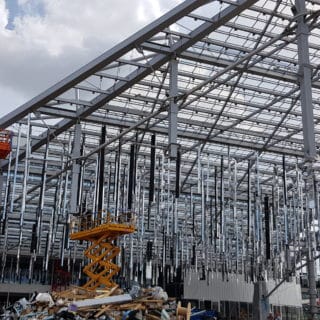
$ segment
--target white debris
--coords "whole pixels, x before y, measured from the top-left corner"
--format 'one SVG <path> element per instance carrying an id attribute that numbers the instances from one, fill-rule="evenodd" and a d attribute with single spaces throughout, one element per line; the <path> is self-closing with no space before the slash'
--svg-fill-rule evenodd
<path id="1" fill-rule="evenodd" d="M 39 293 L 36 297 L 36 302 L 47 303 L 51 308 L 54 304 L 54 302 L 50 294 L 48 293 Z"/>
<path id="2" fill-rule="evenodd" d="M 161 300 L 166 301 L 168 300 L 168 296 L 167 292 L 164 291 L 161 287 L 157 286 L 155 288 L 154 286 L 152 293 L 152 297 L 157 300 Z"/>

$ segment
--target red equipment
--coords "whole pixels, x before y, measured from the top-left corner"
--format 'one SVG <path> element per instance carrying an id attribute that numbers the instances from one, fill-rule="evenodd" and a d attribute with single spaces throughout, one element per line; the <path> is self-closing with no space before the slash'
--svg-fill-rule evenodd
<path id="1" fill-rule="evenodd" d="M 0 159 L 5 159 L 7 156 L 11 151 L 11 132 L 7 130 L 4 130 L 0 129 Z"/>

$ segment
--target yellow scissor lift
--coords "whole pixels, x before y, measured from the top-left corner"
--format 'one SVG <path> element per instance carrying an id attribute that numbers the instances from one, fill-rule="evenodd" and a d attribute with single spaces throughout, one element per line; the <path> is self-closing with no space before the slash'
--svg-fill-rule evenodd
<path id="1" fill-rule="evenodd" d="M 89 277 L 89 281 L 82 287 L 89 290 L 94 290 L 101 286 L 108 288 L 112 288 L 116 285 L 111 278 L 120 271 L 120 267 L 113 262 L 114 258 L 119 254 L 120 248 L 115 245 L 114 242 L 117 238 L 123 235 L 133 233 L 135 230 L 135 220 L 130 211 L 116 218 L 111 218 L 110 214 L 107 214 L 105 218 L 99 215 L 97 219 L 92 220 L 92 215 L 88 215 L 80 219 L 79 223 L 73 226 L 73 230 L 70 236 L 70 240 L 85 240 L 91 242 L 91 245 L 85 250 L 84 255 L 89 259 L 90 263 L 84 267 L 83 272 Z"/>

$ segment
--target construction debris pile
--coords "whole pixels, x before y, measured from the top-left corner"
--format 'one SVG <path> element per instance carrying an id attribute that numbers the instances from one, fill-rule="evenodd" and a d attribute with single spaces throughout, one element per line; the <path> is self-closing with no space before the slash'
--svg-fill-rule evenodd
<path id="1" fill-rule="evenodd" d="M 124 291 L 116 286 L 110 290 L 102 290 L 88 291 L 79 287 L 73 287 L 63 292 L 42 293 L 34 294 L 29 301 L 25 298 L 20 299 L 11 306 L 5 309 L 0 317 L 2 319 L 41 319 L 45 320 L 58 319 L 66 319 L 70 320 L 83 319 L 103 319 L 140 320 L 144 319 L 155 320 L 169 320 L 176 316 L 176 304 L 175 300 L 169 299 L 167 293 L 160 287 L 144 289 L 135 284 L 128 293 L 124 293 Z"/>

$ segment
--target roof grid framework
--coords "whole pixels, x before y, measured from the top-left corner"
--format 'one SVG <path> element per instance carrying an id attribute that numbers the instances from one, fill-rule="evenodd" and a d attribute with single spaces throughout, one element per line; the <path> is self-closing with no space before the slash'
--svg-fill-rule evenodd
<path id="1" fill-rule="evenodd" d="M 261 184 L 270 194 L 274 180 L 274 170 L 282 166 L 282 155 L 286 156 L 287 173 L 289 178 L 294 177 L 296 165 L 304 162 L 302 116 L 300 101 L 299 70 L 297 47 L 297 25 L 290 1 L 255 1 L 251 0 L 223 1 L 187 0 L 178 7 L 11 113 L 0 119 L 0 128 L 10 127 L 18 137 L 18 124 L 21 124 L 22 139 L 27 139 L 27 115 L 31 114 L 31 155 L 28 159 L 30 174 L 26 200 L 28 213 L 33 214 L 38 205 L 37 199 L 41 185 L 40 176 L 47 143 L 52 163 L 48 162 L 45 211 L 47 215 L 60 200 L 55 198 L 56 187 L 65 188 L 68 199 L 71 193 L 72 143 L 76 124 L 80 122 L 82 131 L 83 155 L 80 161 L 86 176 L 83 187 L 87 193 L 90 206 L 94 201 L 94 182 L 102 126 L 106 126 L 106 175 L 112 176 L 110 184 L 114 183 L 115 164 L 120 144 L 123 185 L 127 188 L 125 174 L 128 170 L 130 147 L 133 143 L 138 151 L 138 169 L 145 186 L 150 165 L 150 142 L 152 133 L 157 135 L 157 157 L 169 174 L 161 179 L 165 181 L 171 178 L 170 171 L 173 161 L 167 160 L 170 99 L 174 98 L 179 110 L 177 117 L 177 140 L 181 153 L 181 191 L 186 194 L 193 192 L 198 195 L 197 185 L 199 178 L 199 154 L 201 154 L 200 166 L 205 168 L 202 175 L 211 174 L 210 185 L 215 169 L 219 179 L 221 159 L 236 159 L 239 178 L 239 198 L 245 200 L 247 167 L 259 157 Z M 310 30 L 309 41 L 316 142 L 319 148 L 320 120 L 319 108 L 320 74 L 319 20 L 320 6 L 319 1 L 306 1 L 307 9 L 305 20 Z M 26 142 L 21 143 L 19 151 L 15 140 L 11 161 L 2 161 L 2 168 L 5 173 L 10 163 L 14 169 L 16 158 L 21 173 L 25 164 Z M 14 211 L 17 215 L 10 226 L 11 230 L 19 229 L 18 220 L 19 205 L 22 200 L 23 182 L 20 176 L 14 200 Z M 177 96 L 170 98 L 170 62 L 174 58 L 178 63 Z M 66 204 L 59 212 L 63 217 L 68 208 Z M 19 237 L 11 232 L 13 243 Z M 57 227 L 60 236 L 63 231 L 61 225 Z M 106 191 L 106 198 L 111 195 Z"/>

